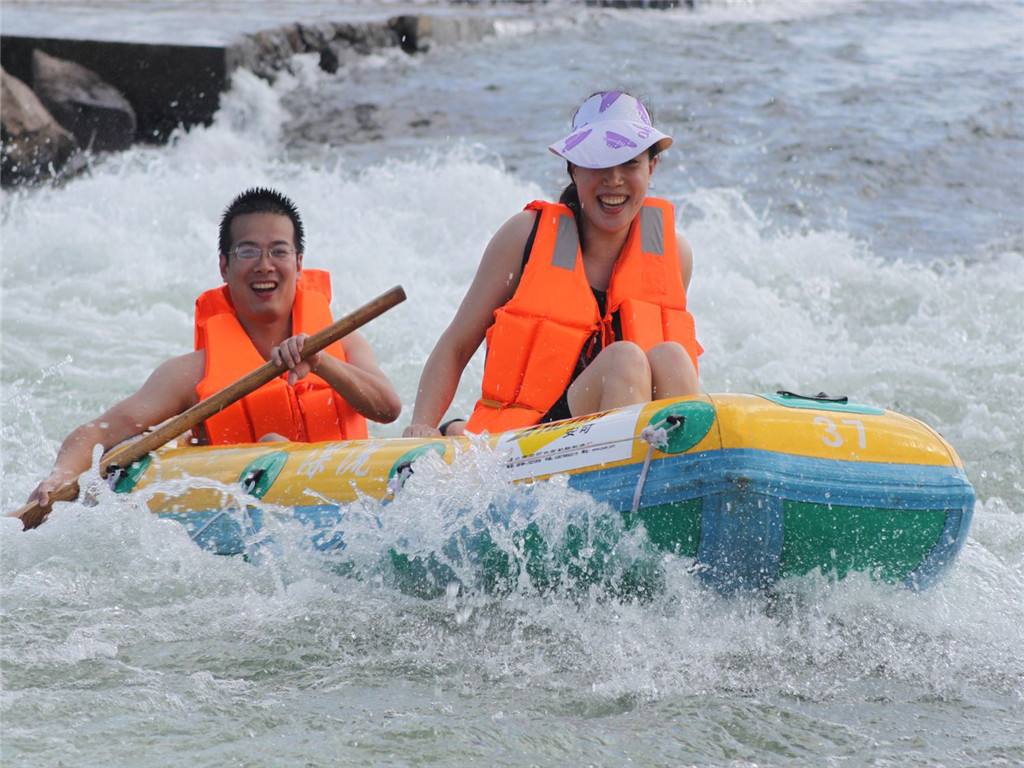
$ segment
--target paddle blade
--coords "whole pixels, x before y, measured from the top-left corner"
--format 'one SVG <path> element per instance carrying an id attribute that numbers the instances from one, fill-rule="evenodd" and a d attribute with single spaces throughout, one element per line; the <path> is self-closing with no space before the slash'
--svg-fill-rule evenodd
<path id="1" fill-rule="evenodd" d="M 76 480 L 59 487 L 49 494 L 49 504 L 44 506 L 36 502 L 32 502 L 23 506 L 9 515 L 19 518 L 25 531 L 39 526 L 47 517 L 53 503 L 60 501 L 73 501 L 78 497 L 79 487 Z"/>

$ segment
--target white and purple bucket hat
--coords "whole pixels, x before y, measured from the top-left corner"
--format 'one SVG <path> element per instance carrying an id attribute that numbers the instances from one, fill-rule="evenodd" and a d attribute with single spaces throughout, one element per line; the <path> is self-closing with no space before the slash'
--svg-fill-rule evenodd
<path id="1" fill-rule="evenodd" d="M 654 128 L 647 110 L 638 99 L 620 90 L 595 93 L 579 107 L 573 119 L 572 131 L 565 138 L 549 146 L 550 151 L 577 166 L 592 169 L 609 168 L 632 159 L 657 143 L 659 153 L 672 145 L 672 138 Z"/>

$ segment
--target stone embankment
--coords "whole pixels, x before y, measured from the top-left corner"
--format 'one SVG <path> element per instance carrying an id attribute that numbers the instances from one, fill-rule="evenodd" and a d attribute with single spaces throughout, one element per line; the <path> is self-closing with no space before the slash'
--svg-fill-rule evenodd
<path id="1" fill-rule="evenodd" d="M 244 35 L 225 45 L 190 45 L 137 43 L 4 34 L 0 43 L 2 83 L 2 182 L 4 186 L 67 176 L 85 167 L 83 153 L 121 150 L 135 142 L 161 143 L 178 127 L 210 123 L 235 69 L 245 68 L 271 80 L 297 54 L 318 54 L 321 69 L 333 74 L 360 57 L 377 50 L 397 47 L 411 55 L 426 51 L 433 45 L 481 40 L 495 33 L 496 19 L 482 15 L 403 15 L 380 21 L 295 23 Z M 681 0 L 587 0 L 587 4 L 626 7 L 676 7 Z"/>
<path id="2" fill-rule="evenodd" d="M 178 127 L 209 123 L 218 107 L 220 93 L 227 88 L 232 72 L 241 66 L 269 79 L 283 69 L 295 54 L 316 53 L 323 69 L 333 74 L 357 57 L 386 48 L 400 48 L 410 54 L 426 51 L 431 45 L 482 39 L 494 33 L 494 21 L 481 17 L 397 16 L 382 22 L 293 24 L 245 35 L 223 46 L 150 44 L 4 35 L 0 49 L 3 85 L 2 140 L 2 178 L 4 185 L 57 177 L 81 168 L 80 152 L 120 150 L 136 141 L 163 142 Z"/>

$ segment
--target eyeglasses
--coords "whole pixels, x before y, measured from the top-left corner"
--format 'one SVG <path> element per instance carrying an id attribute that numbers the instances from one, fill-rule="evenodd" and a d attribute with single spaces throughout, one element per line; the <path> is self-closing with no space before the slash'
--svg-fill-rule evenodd
<path id="1" fill-rule="evenodd" d="M 231 253 L 239 259 L 247 261 L 258 260 L 266 250 L 262 248 L 254 245 L 240 245 L 232 249 Z M 283 261 L 296 256 L 296 251 L 294 247 L 286 245 L 275 245 L 267 251 L 273 261 Z"/>

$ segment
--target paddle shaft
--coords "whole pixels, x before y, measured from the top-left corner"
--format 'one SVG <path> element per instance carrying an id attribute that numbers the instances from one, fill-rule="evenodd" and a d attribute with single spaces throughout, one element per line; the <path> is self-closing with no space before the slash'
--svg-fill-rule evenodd
<path id="1" fill-rule="evenodd" d="M 178 415 L 167 420 L 137 440 L 122 443 L 103 455 L 99 464 L 100 473 L 105 477 L 110 466 L 126 467 L 241 399 L 286 371 L 288 366 L 268 362 L 253 371 Z M 306 339 L 301 354 L 302 359 L 307 359 L 405 300 L 406 296 L 401 286 L 397 286 Z M 22 507 L 11 515 L 21 518 L 25 530 L 36 527 L 45 519 L 49 509 L 34 502 Z M 49 494 L 50 502 L 74 500 L 78 494 L 77 479 L 59 487 Z"/>

